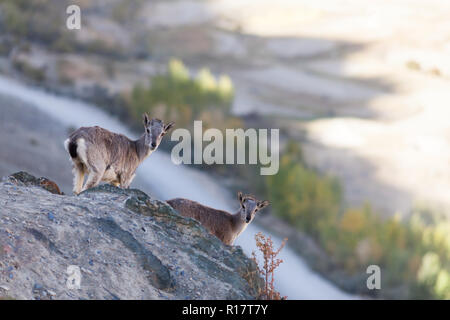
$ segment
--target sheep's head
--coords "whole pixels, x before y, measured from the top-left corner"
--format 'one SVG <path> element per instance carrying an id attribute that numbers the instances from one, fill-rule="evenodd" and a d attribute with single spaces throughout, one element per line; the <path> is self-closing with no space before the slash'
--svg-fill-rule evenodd
<path id="1" fill-rule="evenodd" d="M 250 223 L 254 218 L 257 212 L 262 209 L 269 205 L 269 201 L 266 200 L 262 201 L 257 200 L 256 198 L 250 195 L 243 195 L 242 192 L 238 192 L 238 199 L 240 203 L 241 208 L 240 209 L 242 219 L 247 223 Z"/>
<path id="2" fill-rule="evenodd" d="M 173 126 L 175 122 L 169 122 L 168 124 L 164 124 L 162 120 L 156 119 L 149 119 L 149 118 L 146 112 L 143 116 L 143 120 L 145 131 L 145 143 L 152 151 L 156 150 L 161 142 L 163 137 Z"/>

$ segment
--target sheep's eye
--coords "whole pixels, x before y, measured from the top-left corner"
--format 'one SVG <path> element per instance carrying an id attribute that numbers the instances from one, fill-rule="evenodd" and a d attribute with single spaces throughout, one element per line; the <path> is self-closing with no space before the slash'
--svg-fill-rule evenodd
<path id="1" fill-rule="evenodd" d="M 148 130 L 147 128 L 146 131 L 149 135 L 150 131 L 149 128 Z"/>

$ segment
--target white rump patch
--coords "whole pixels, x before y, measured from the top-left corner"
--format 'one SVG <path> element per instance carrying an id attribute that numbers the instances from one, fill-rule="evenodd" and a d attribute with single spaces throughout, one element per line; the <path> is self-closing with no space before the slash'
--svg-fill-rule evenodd
<path id="1" fill-rule="evenodd" d="M 77 155 L 83 163 L 87 166 L 88 166 L 87 155 L 87 150 L 86 143 L 84 138 L 81 138 L 77 140 Z"/>
<path id="2" fill-rule="evenodd" d="M 71 139 L 66 139 L 64 142 L 64 147 L 67 152 L 69 152 L 69 148 L 68 147 L 70 140 Z"/>

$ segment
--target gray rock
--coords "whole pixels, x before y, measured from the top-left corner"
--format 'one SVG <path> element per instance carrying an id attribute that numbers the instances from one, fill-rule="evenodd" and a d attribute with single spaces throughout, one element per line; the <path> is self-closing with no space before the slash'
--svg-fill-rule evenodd
<path id="1" fill-rule="evenodd" d="M 25 173 L 20 173 L 2 180 L 0 184 L 0 203 L 4 204 L 0 210 L 0 284 L 8 289 L 7 298 L 24 299 L 181 299 L 194 296 L 199 299 L 254 299 L 263 283 L 262 279 L 258 276 L 254 262 L 244 255 L 239 247 L 225 246 L 215 237 L 210 234 L 195 220 L 182 217 L 165 202 L 157 200 L 137 189 L 124 190 L 110 185 L 102 185 L 84 192 L 78 196 L 59 195 L 52 193 L 42 186 L 41 181 Z M 70 276 L 68 266 L 77 266 L 81 276 L 80 289 L 74 289 L 67 285 Z"/>

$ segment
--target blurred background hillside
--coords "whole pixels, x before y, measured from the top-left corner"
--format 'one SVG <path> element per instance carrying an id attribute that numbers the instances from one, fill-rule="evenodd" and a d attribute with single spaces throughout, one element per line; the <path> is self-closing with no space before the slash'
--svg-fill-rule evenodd
<path id="1" fill-rule="evenodd" d="M 359 0 L 75 0 L 0 0 L 0 72 L 5 77 L 61 95 L 95 104 L 137 132 L 141 130 L 141 114 L 145 111 L 156 117 L 176 121 L 178 127 L 191 128 L 194 120 L 203 120 L 206 127 L 224 128 L 280 128 L 281 147 L 280 170 L 278 175 L 263 177 L 255 166 L 202 166 L 197 168 L 216 178 L 232 190 L 241 189 L 272 201 L 271 212 L 254 221 L 275 234 L 289 237 L 288 246 L 307 259 L 309 266 L 348 292 L 382 298 L 425 298 L 450 299 L 450 109 L 447 104 L 450 99 L 450 2 L 434 0 L 363 1 Z M 71 189 L 70 165 L 59 143 L 67 133 L 63 127 L 2 94 L 0 98 L 0 176 L 21 170 L 50 177 L 61 184 L 67 194 Z M 369 291 L 366 287 L 366 267 L 375 263 L 382 268 L 382 290 Z M 66 6 L 77 3 L 81 8 L 82 30 L 67 30 L 66 25 Z M 171 144 L 167 138 L 163 147 L 169 152 Z M 145 189 L 145 182 L 137 180 L 137 185 Z"/>

